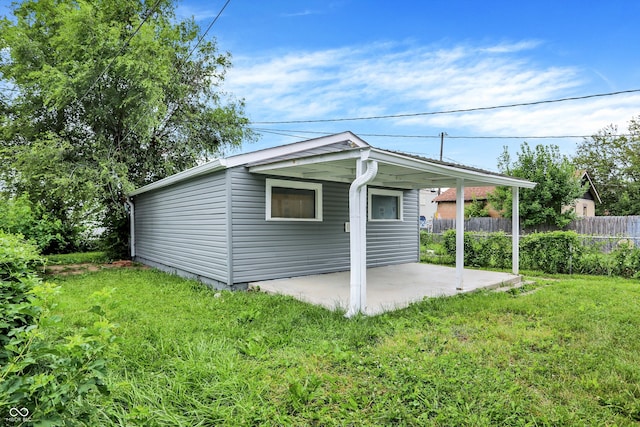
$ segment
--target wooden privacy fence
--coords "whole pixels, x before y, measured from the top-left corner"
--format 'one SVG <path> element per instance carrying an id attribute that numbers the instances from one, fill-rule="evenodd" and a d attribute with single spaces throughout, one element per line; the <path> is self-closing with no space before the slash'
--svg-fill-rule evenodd
<path id="1" fill-rule="evenodd" d="M 603 216 L 601 217 L 589 217 L 578 219 L 570 223 L 564 230 L 572 230 L 583 236 L 589 236 L 588 240 L 597 241 L 602 240 L 605 247 L 615 244 L 621 240 L 626 239 L 634 242 L 635 246 L 640 246 L 640 216 Z M 507 234 L 512 234 L 512 223 L 510 218 L 470 218 L 465 221 L 465 231 L 490 233 L 502 231 Z M 456 219 L 433 219 L 432 233 L 439 234 L 449 229 L 455 229 Z M 521 234 L 528 234 L 534 232 L 543 232 L 560 230 L 556 227 L 546 226 L 539 226 L 534 228 L 520 229 Z"/>

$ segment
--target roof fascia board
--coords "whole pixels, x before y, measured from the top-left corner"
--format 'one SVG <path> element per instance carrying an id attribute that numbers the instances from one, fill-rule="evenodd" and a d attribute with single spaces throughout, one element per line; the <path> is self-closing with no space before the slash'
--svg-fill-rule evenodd
<path id="1" fill-rule="evenodd" d="M 267 172 L 283 168 L 316 164 L 326 162 L 356 158 L 360 158 L 362 152 L 370 150 L 370 148 L 353 149 L 339 152 L 324 154 L 320 154 L 307 157 L 279 161 L 272 163 L 268 163 L 249 167 L 249 171 L 253 173 L 267 173 Z"/>
<path id="2" fill-rule="evenodd" d="M 368 148 L 370 145 L 352 133 L 348 131 L 337 134 L 317 138 L 280 146 L 265 149 L 253 152 L 229 157 L 226 159 L 228 167 L 233 167 L 241 165 L 261 162 L 266 161 L 271 158 L 275 158 L 293 153 L 312 149 L 341 142 L 348 141 L 352 142 L 356 147 L 363 148 Z"/>
<path id="3" fill-rule="evenodd" d="M 476 171 L 445 165 L 436 164 L 426 161 L 412 158 L 393 153 L 383 150 L 371 148 L 370 158 L 381 162 L 414 169 L 431 172 L 451 177 L 471 180 L 489 185 L 514 186 L 524 188 L 534 188 L 536 183 L 529 181 L 510 177 L 493 175 Z"/>
<path id="4" fill-rule="evenodd" d="M 133 196 L 168 186 L 187 179 L 219 170 L 262 161 L 293 153 L 307 150 L 345 141 L 350 141 L 357 147 L 368 149 L 369 145 L 350 131 L 346 131 L 338 134 L 326 136 L 276 147 L 269 148 L 253 152 L 222 158 L 215 159 L 207 163 L 183 171 L 137 189 L 127 195 Z"/>
<path id="5" fill-rule="evenodd" d="M 152 183 L 139 188 L 129 193 L 128 196 L 135 196 L 150 191 L 166 187 L 181 181 L 192 178 L 224 169 L 228 167 L 226 163 L 225 159 L 216 159 L 206 163 L 186 170 Z"/>
<path id="6" fill-rule="evenodd" d="M 590 191 L 595 195 L 598 202 L 598 203 L 602 203 L 601 199 L 597 190 L 588 172 L 586 170 L 583 174 L 583 177 L 586 177 L 589 183 L 590 187 Z"/>

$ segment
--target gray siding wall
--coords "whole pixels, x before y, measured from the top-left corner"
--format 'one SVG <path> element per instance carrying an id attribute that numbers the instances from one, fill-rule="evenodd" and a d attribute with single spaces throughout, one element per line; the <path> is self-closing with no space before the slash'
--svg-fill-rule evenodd
<path id="1" fill-rule="evenodd" d="M 347 270 L 349 266 L 349 234 L 344 232 L 344 223 L 348 221 L 348 187 L 343 184 L 323 182 L 323 222 L 265 221 L 265 176 L 249 173 L 243 168 L 231 169 L 232 177 L 232 223 L 234 271 L 234 281 L 237 283 Z"/>
<path id="2" fill-rule="evenodd" d="M 199 177 L 164 188 L 139 195 L 134 198 L 135 209 L 136 259 L 154 266 L 166 266 L 178 274 L 188 273 L 193 277 L 201 276 L 224 284 L 228 284 L 227 249 L 227 209 L 226 170 Z"/>
<path id="3" fill-rule="evenodd" d="M 419 207 L 418 190 L 403 191 L 403 221 L 368 221 L 367 226 L 367 265 L 370 267 L 404 263 L 419 262 Z"/>
<path id="4" fill-rule="evenodd" d="M 349 221 L 348 200 L 349 184 L 323 182 L 323 222 L 265 221 L 265 175 L 251 174 L 244 168 L 230 169 L 232 189 L 233 281 L 237 283 L 348 270 L 350 261 L 349 248 L 349 234 L 344 232 L 344 223 Z M 404 222 L 368 223 L 368 265 L 374 266 L 417 261 L 419 256 L 418 225 L 418 191 L 406 191 L 404 197 Z"/>

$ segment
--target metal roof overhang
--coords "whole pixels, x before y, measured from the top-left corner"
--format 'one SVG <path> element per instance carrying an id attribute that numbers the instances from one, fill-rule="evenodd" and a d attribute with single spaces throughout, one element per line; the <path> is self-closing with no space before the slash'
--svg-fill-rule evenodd
<path id="1" fill-rule="evenodd" d="M 378 172 L 375 179 L 368 185 L 404 189 L 416 189 L 434 187 L 455 187 L 458 179 L 464 179 L 464 186 L 507 186 L 525 188 L 532 188 L 537 184 L 526 180 L 506 176 L 489 172 L 433 162 L 370 147 L 332 153 L 279 161 L 258 163 L 249 166 L 249 172 L 285 177 L 349 183 L 353 182 L 356 177 L 356 159 L 374 160 L 378 162 Z"/>

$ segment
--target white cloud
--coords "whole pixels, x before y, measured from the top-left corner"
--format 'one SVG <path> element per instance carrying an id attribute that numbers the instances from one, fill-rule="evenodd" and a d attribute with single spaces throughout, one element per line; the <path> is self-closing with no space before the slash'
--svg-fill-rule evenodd
<path id="1" fill-rule="evenodd" d="M 294 17 L 305 16 L 322 14 L 322 12 L 310 10 L 306 9 L 306 10 L 299 12 L 297 12 L 282 14 L 283 17 Z"/>
<path id="2" fill-rule="evenodd" d="M 419 47 L 389 43 L 383 43 L 327 50 L 291 52 L 260 57 L 235 57 L 235 67 L 229 71 L 226 86 L 236 95 L 246 99 L 248 113 L 253 121 L 277 121 L 385 115 L 472 108 L 547 100 L 598 92 L 588 86 L 590 71 L 576 67 L 545 65 L 535 59 L 533 52 L 542 42 L 525 40 L 520 42 L 481 46 L 459 45 L 448 48 Z M 637 113 L 640 93 L 623 96 L 468 113 L 401 118 L 384 121 L 390 132 L 415 132 L 433 129 L 445 129 L 463 134 L 492 135 L 540 135 L 591 134 L 611 123 L 622 124 Z"/>
<path id="3" fill-rule="evenodd" d="M 196 22 L 198 21 L 209 20 L 215 17 L 220 13 L 220 9 L 211 9 L 199 7 L 191 7 L 185 4 L 181 4 L 176 7 L 176 17 L 180 20 L 188 19 L 193 18 Z"/>
<path id="4" fill-rule="evenodd" d="M 539 46 L 542 43 L 539 41 L 531 40 L 528 40 L 515 43 L 504 43 L 492 46 L 482 48 L 479 50 L 491 53 L 513 53 L 533 49 Z"/>

